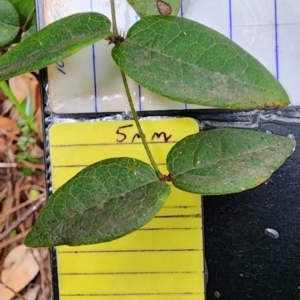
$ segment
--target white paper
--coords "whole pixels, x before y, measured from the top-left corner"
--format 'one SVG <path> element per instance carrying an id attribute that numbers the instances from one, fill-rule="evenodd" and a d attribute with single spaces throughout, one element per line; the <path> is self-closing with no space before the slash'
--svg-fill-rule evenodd
<path id="1" fill-rule="evenodd" d="M 230 38 L 259 60 L 283 85 L 290 97 L 292 105 L 300 105 L 299 88 L 300 84 L 300 0 L 184 0 L 179 14 L 186 18 L 192 19 L 216 30 Z M 110 51 L 113 46 L 108 46 L 106 41 L 101 41 L 94 45 L 85 49 L 75 55 L 48 68 L 50 108 L 56 113 L 112 112 L 129 110 L 119 71 L 111 57 Z M 45 25 L 58 19 L 74 13 L 91 11 L 102 13 L 111 19 L 109 0 L 44 0 L 44 13 Z M 137 110 L 194 109 L 200 106 L 187 105 L 161 97 L 139 86 L 129 79 L 130 88 Z M 139 19 L 126 0 L 116 0 L 117 20 L 119 31 L 125 35 L 128 28 Z"/>

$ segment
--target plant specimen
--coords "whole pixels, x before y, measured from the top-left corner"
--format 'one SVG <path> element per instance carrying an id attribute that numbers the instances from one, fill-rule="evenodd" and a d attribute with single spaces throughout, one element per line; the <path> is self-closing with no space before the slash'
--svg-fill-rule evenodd
<path id="1" fill-rule="evenodd" d="M 108 159 L 94 163 L 81 171 L 50 196 L 25 242 L 28 246 L 37 247 L 63 245 L 83 245 L 110 241 L 123 236 L 139 228 L 152 219 L 162 206 L 170 194 L 169 181 L 177 188 L 189 192 L 205 195 L 218 195 L 239 192 L 252 188 L 264 182 L 291 155 L 295 148 L 295 141 L 289 138 L 249 130 L 233 129 L 213 129 L 188 136 L 174 145 L 166 158 L 168 174 L 162 174 L 157 165 L 148 146 L 131 98 L 126 76 L 130 77 L 139 84 L 156 93 L 180 102 L 231 109 L 248 109 L 272 107 L 283 107 L 289 104 L 288 96 L 278 81 L 269 73 L 267 69 L 235 43 L 212 29 L 193 21 L 175 16 L 182 1 L 128 1 L 140 16 L 140 20 L 132 26 L 125 37 L 118 34 L 114 0 L 111 0 L 112 14 L 112 33 L 110 20 L 104 15 L 97 13 L 82 13 L 69 16 L 53 23 L 28 38 L 0 58 L 0 82 L 18 74 L 45 67 L 60 60 L 101 39 L 106 39 L 113 44 L 112 58 L 119 67 L 134 120 L 151 165 L 133 158 L 126 157 Z"/>

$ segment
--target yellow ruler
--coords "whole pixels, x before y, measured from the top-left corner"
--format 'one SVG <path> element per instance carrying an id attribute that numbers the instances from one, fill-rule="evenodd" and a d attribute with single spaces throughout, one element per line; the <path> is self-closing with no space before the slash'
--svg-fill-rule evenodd
<path id="1" fill-rule="evenodd" d="M 187 193 L 172 188 L 171 196 L 156 217 L 142 228 L 133 233 L 112 242 L 88 246 L 75 247 L 61 246 L 57 248 L 58 275 L 60 300 L 93 299 L 101 299 L 106 300 L 123 299 L 164 300 L 170 299 L 181 300 L 204 300 L 204 265 L 201 208 L 201 200 L 199 195 Z M 133 121 L 119 121 L 117 122 L 87 122 L 54 124 L 49 131 L 53 186 L 55 190 L 84 167 L 97 161 L 112 157 L 132 157 L 149 162 L 134 125 Z M 161 170 L 167 173 L 165 165 L 166 155 L 175 142 L 190 134 L 198 132 L 198 124 L 193 119 L 184 118 L 180 119 L 150 120 L 142 121 L 142 126 L 154 157 Z"/>

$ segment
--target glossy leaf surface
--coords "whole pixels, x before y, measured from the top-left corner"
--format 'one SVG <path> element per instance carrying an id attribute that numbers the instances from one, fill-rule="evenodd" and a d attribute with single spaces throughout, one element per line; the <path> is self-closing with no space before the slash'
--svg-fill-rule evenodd
<path id="1" fill-rule="evenodd" d="M 295 146 L 295 141 L 289 138 L 266 133 L 249 130 L 233 129 L 212 129 L 214 130 L 203 131 L 185 138 L 177 143 L 170 151 L 167 158 L 167 166 L 169 171 L 172 175 L 173 183 L 176 187 L 182 190 L 205 195 L 217 195 L 240 192 L 244 190 L 252 188 L 260 184 L 269 178 L 275 169 L 280 167 L 287 158 L 293 153 Z"/>
<path id="2" fill-rule="evenodd" d="M 57 61 L 67 57 L 75 53 L 83 48 L 96 42 L 101 39 L 108 37 L 110 34 L 110 22 L 108 18 L 101 14 L 89 12 L 91 13 L 85 13 L 75 14 L 56 21 L 35 34 L 29 37 L 8 52 L 0 58 L 0 81 L 2 81 L 20 74 L 43 68 Z"/>
<path id="3" fill-rule="evenodd" d="M 151 16 L 142 19 L 131 27 L 124 42 L 115 46 L 113 50 L 113 57 L 118 66 L 128 75 L 139 84 L 154 92 L 180 102 L 223 108 L 242 109 L 286 106 L 289 102 L 288 96 L 277 80 L 254 58 L 232 41 L 212 29 L 190 20 L 173 16 Z"/>
<path id="4" fill-rule="evenodd" d="M 152 15 L 177 15 L 179 9 L 182 2 L 182 0 L 167 0 L 163 1 L 157 0 L 127 0 L 127 1 L 141 18 Z"/>
<path id="5" fill-rule="evenodd" d="M 19 32 L 19 17 L 17 12 L 13 5 L 8 1 L 6 0 L 0 0 L 0 48 L 1 48 L 11 43 Z"/>
<path id="6" fill-rule="evenodd" d="M 170 186 L 158 180 L 153 170 L 148 164 L 132 158 L 113 158 L 98 162 L 85 168 L 60 188 L 48 199 L 33 228 L 26 237 L 25 244 L 31 247 L 46 247 L 60 245 L 77 245 L 92 244 L 110 241 L 123 236 L 139 228 L 152 219 L 164 203 L 170 192 Z"/>

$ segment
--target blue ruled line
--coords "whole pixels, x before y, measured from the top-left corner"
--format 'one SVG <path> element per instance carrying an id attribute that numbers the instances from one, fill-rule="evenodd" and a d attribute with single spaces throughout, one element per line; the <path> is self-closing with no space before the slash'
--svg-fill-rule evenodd
<path id="1" fill-rule="evenodd" d="M 95 47 L 93 43 L 92 48 L 92 52 L 93 70 L 93 78 L 94 96 L 94 108 L 95 112 L 98 112 L 97 94 L 97 83 L 96 66 L 95 51 Z M 90 0 L 90 10 L 93 11 L 93 0 Z"/>
<path id="2" fill-rule="evenodd" d="M 233 34 L 232 29 L 232 1 L 230 0 L 229 1 L 228 5 L 229 3 L 229 36 L 232 41 Z"/>
<path id="3" fill-rule="evenodd" d="M 95 47 L 96 46 L 92 45 L 92 51 L 93 67 L 93 73 L 94 89 L 94 106 L 95 112 L 98 112 L 97 94 L 97 78 L 96 74 L 95 57 Z"/>
<path id="4" fill-rule="evenodd" d="M 279 79 L 279 60 L 278 43 L 278 23 L 277 4 L 277 0 L 274 0 L 274 17 L 275 41 L 275 55 L 276 73 L 276 78 Z"/>

